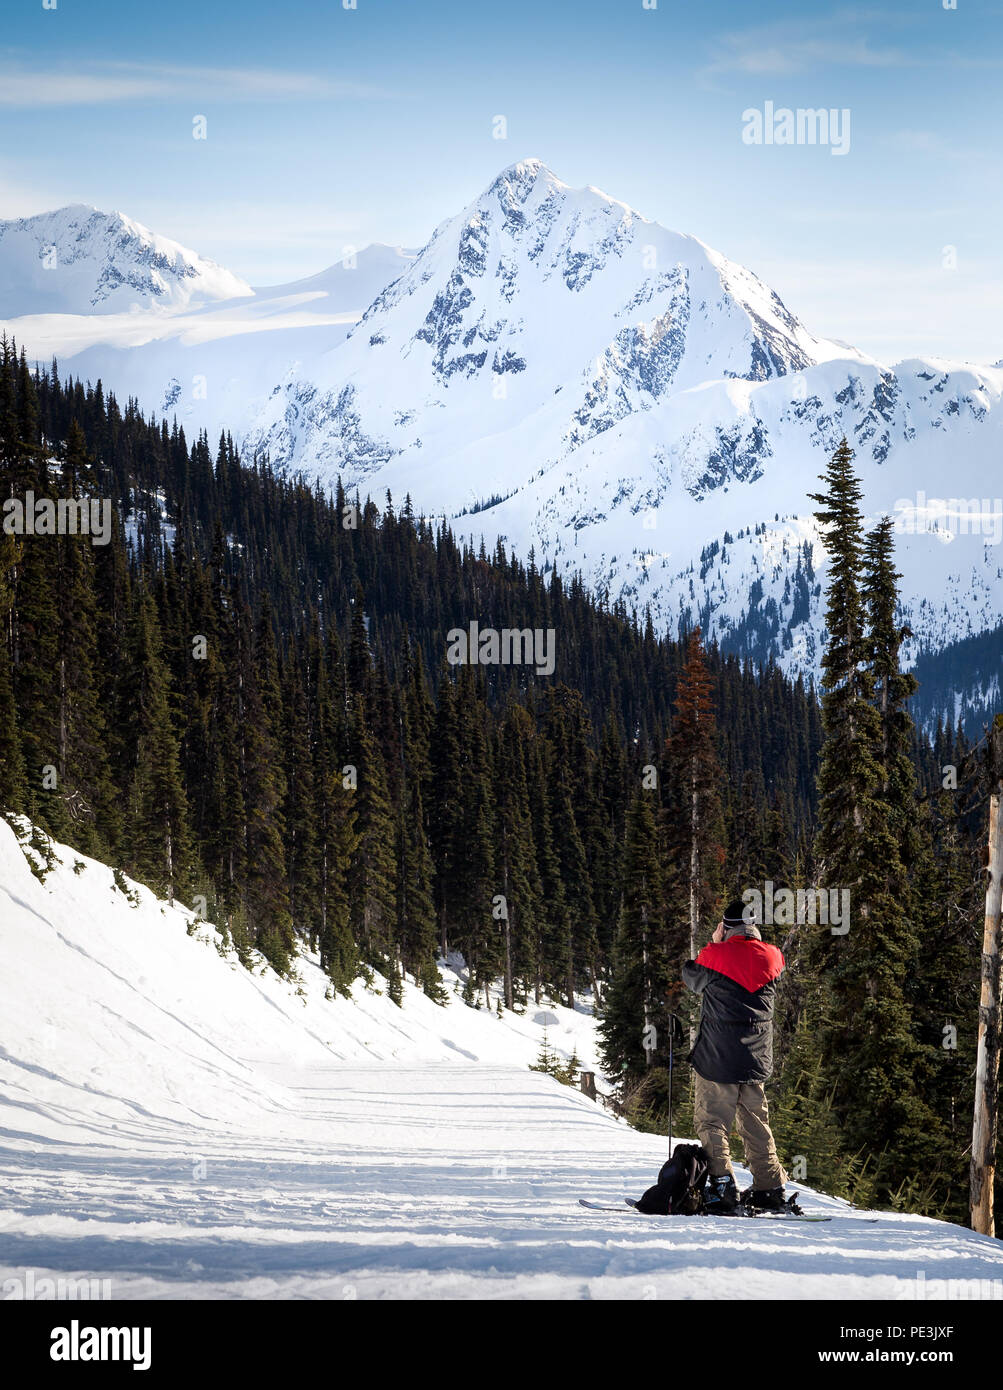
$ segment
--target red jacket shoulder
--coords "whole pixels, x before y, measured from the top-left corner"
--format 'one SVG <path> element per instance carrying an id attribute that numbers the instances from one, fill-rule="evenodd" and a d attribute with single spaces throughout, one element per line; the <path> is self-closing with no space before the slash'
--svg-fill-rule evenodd
<path id="1" fill-rule="evenodd" d="M 774 945 L 751 938 L 736 936 L 723 943 L 709 943 L 696 958 L 698 964 L 722 974 L 750 992 L 754 992 L 778 977 L 786 967 L 782 952 Z"/>

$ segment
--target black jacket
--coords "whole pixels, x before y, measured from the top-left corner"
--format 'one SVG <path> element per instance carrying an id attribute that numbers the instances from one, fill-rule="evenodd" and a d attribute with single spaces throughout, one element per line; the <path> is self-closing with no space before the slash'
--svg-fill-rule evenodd
<path id="1" fill-rule="evenodd" d="M 708 1080 L 725 1083 L 763 1082 L 771 1075 L 773 1065 L 772 1022 L 776 982 L 786 965 L 780 949 L 760 940 L 757 936 L 734 935 L 721 943 L 709 943 L 694 960 L 684 964 L 682 974 L 686 986 L 702 996 L 701 1023 L 689 1060 L 698 1074 Z"/>

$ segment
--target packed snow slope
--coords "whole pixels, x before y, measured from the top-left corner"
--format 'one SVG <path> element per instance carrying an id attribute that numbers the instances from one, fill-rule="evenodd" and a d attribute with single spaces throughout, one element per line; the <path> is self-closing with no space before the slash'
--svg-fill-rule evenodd
<path id="1" fill-rule="evenodd" d="M 57 845 L 43 884 L 33 873 L 11 827 L 0 820 L 0 1016 L 5 1020 L 0 1065 L 0 1281 L 7 1297 L 58 1278 L 112 1297 L 537 1298 L 904 1298 L 939 1296 L 942 1280 L 978 1280 L 984 1296 L 1003 1297 L 1003 1245 L 942 1222 L 892 1215 L 867 1225 L 837 1201 L 808 1193 L 805 1205 L 836 1217 L 823 1226 L 587 1212 L 576 1204 L 582 1194 L 615 1202 L 648 1186 L 664 1157 L 665 1141 L 636 1133 L 580 1094 L 530 1069 L 547 1019 L 550 1045 L 594 1063 L 590 1015 L 549 1004 L 518 1017 L 470 1009 L 453 992 L 459 977 L 444 969 L 451 1002 L 442 1008 L 408 988 L 403 1009 L 361 984 L 350 999 L 329 999 L 315 961 L 300 960 L 297 983 L 281 982 L 260 961 L 251 972 L 237 963 L 209 927 L 125 880 L 125 894 L 109 868 Z"/>

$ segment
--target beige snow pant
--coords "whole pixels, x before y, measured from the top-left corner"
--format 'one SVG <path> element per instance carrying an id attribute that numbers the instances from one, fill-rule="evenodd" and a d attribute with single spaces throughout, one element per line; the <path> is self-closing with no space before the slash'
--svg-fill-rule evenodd
<path id="1" fill-rule="evenodd" d="M 768 1104 L 762 1083 L 753 1082 L 735 1084 L 710 1081 L 695 1073 L 694 1123 L 701 1143 L 710 1156 L 710 1169 L 713 1176 L 734 1175 L 730 1159 L 729 1135 L 735 1120 L 745 1147 L 746 1160 L 752 1172 L 754 1189 L 771 1190 L 785 1185 L 786 1175 L 780 1164 L 769 1123 Z"/>

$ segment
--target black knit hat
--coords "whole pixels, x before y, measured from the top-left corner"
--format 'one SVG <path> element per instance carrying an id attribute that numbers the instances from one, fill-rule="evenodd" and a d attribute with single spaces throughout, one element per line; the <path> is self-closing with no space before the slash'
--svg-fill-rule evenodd
<path id="1" fill-rule="evenodd" d="M 743 900 L 739 899 L 729 904 L 724 914 L 723 919 L 725 927 L 731 929 L 744 928 L 754 924 L 754 911 L 751 906 L 747 907 Z"/>

